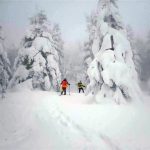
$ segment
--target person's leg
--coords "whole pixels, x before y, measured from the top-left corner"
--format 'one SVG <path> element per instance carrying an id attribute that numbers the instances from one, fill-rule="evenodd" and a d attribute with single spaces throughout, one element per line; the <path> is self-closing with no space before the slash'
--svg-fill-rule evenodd
<path id="1" fill-rule="evenodd" d="M 84 89 L 82 87 L 82 91 L 84 94 Z"/>
<path id="2" fill-rule="evenodd" d="M 63 95 L 64 91 L 63 87 L 61 90 L 61 95 Z"/>
<path id="3" fill-rule="evenodd" d="M 79 94 L 81 92 L 81 88 L 79 88 Z"/>
<path id="4" fill-rule="evenodd" d="M 64 95 L 66 95 L 66 88 L 64 88 Z"/>
<path id="5" fill-rule="evenodd" d="M 61 95 L 63 95 L 63 88 L 61 91 Z"/>

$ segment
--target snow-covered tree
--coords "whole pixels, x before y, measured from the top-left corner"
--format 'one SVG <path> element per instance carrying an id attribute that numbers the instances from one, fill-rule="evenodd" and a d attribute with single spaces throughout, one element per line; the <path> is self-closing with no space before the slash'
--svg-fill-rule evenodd
<path id="1" fill-rule="evenodd" d="M 141 50 L 140 52 L 138 47 L 137 46 L 137 42 L 136 44 L 137 39 L 135 37 L 134 32 L 131 26 L 129 24 L 126 28 L 128 40 L 130 41 L 130 43 L 133 53 L 133 59 L 135 66 L 136 70 L 138 73 L 138 74 L 140 78 L 141 70 Z"/>
<path id="2" fill-rule="evenodd" d="M 8 59 L 10 60 L 11 68 L 13 68 L 14 63 L 16 56 L 17 58 L 18 52 L 18 46 L 17 46 L 13 44 L 8 47 L 7 48 Z"/>
<path id="3" fill-rule="evenodd" d="M 2 31 L 2 27 L 0 25 L 0 93 L 4 93 L 6 91 L 9 81 L 11 77 L 11 73 L 10 64 L 9 60 L 7 56 L 6 50 L 4 46 L 4 39 Z"/>
<path id="4" fill-rule="evenodd" d="M 85 65 L 89 66 L 88 65 L 91 59 L 92 61 L 94 58 L 95 51 L 94 51 L 95 49 L 93 48 L 95 40 L 97 39 L 97 14 L 94 12 L 93 11 L 89 17 L 88 15 L 86 19 L 87 21 L 87 27 L 88 37 L 84 43 L 83 48 L 83 49 L 85 53 L 85 59 L 84 57 Z"/>
<path id="5" fill-rule="evenodd" d="M 141 52 L 142 61 L 141 64 L 141 76 L 142 80 L 146 81 L 150 79 L 150 66 L 149 68 L 150 60 L 150 32 L 149 32 L 145 41 L 140 39 L 137 40 L 136 44 L 138 47 L 138 48 Z"/>
<path id="6" fill-rule="evenodd" d="M 86 40 L 83 44 L 84 61 L 83 64 L 84 62 L 85 77 L 88 83 L 89 78 L 88 80 L 87 72 L 86 74 L 88 68 L 90 64 L 94 58 L 95 51 L 92 51 L 96 49 L 92 47 L 95 45 L 95 41 L 97 38 L 97 16 L 95 12 L 92 12 L 91 15 L 90 15 L 86 17 L 87 25 L 88 38 Z"/>
<path id="7" fill-rule="evenodd" d="M 85 69 L 86 71 L 89 66 L 89 65 L 94 58 L 96 54 L 100 51 L 102 44 L 104 36 L 102 32 L 103 32 L 100 28 L 99 17 L 101 16 L 99 15 L 102 11 L 101 10 L 102 10 L 107 13 L 105 13 L 104 21 L 108 23 L 109 25 L 109 26 L 113 27 L 117 29 L 121 29 L 122 28 L 122 24 L 119 18 L 120 18 L 119 14 L 117 10 L 117 8 L 116 1 L 111 1 L 111 2 L 108 0 L 102 0 L 100 1 L 99 2 L 97 11 L 91 13 L 91 15 L 87 17 L 87 24 L 88 38 L 85 42 L 83 51 L 84 49 L 85 54 L 84 61 Z"/>
<path id="8" fill-rule="evenodd" d="M 43 11 L 41 11 L 38 13 L 30 19 L 30 26 L 21 44 L 21 48 L 19 50 L 18 56 L 15 61 L 14 68 L 15 71 L 12 79 L 10 85 L 11 87 L 21 82 L 23 82 L 29 79 L 31 79 L 32 84 L 33 88 L 39 88 L 43 90 L 47 90 L 52 89 L 58 91 L 61 80 L 60 61 L 60 54 L 62 54 L 62 47 L 60 47 L 59 38 L 61 39 L 61 36 L 57 39 L 56 35 L 57 33 L 56 28 L 55 31 L 50 23 L 49 23 L 45 14 Z M 58 40 L 57 42 L 56 39 Z"/>
<path id="9" fill-rule="evenodd" d="M 90 83 L 87 89 L 87 93 L 93 93 L 98 101 L 109 99 L 113 99 L 115 102 L 119 103 L 124 101 L 128 101 L 138 98 L 140 91 L 138 83 L 138 79 L 136 69 L 135 71 L 135 66 L 133 62 L 133 54 L 129 40 L 127 39 L 127 35 L 121 20 L 118 9 L 117 5 L 116 0 L 99 0 L 97 10 L 98 21 L 97 25 L 99 37 L 99 49 L 95 56 L 95 57 L 90 66 L 88 70 L 88 74 L 90 79 Z"/>
<path id="10" fill-rule="evenodd" d="M 60 28 L 58 24 L 54 24 L 53 28 L 52 29 L 52 33 L 53 45 L 52 45 L 58 53 L 59 59 L 58 63 L 59 62 L 60 69 L 62 74 L 62 78 L 64 78 L 64 60 L 63 62 L 64 58 L 63 49 L 64 49 L 63 45 L 64 43 L 62 39 L 61 32 Z"/>
<path id="11" fill-rule="evenodd" d="M 134 49 L 135 45 L 135 37 L 134 32 L 131 26 L 129 25 L 128 24 L 126 28 L 128 40 L 130 41 L 131 47 L 133 47 Z"/>
<path id="12" fill-rule="evenodd" d="M 83 46 L 84 60 L 83 62 L 84 66 L 84 71 L 86 82 L 90 81 L 89 80 L 87 73 L 87 70 L 91 62 L 93 61 L 94 57 L 93 53 L 92 52 L 91 46 L 89 41 L 85 42 L 84 42 Z"/>

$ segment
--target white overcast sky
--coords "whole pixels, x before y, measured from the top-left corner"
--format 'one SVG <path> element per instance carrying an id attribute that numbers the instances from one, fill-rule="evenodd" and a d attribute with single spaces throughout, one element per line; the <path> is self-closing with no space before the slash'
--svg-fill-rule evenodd
<path id="1" fill-rule="evenodd" d="M 84 40 L 86 33 L 86 23 L 85 16 L 89 14 L 93 10 L 96 8 L 97 2 L 99 0 L 0 0 L 0 23 L 4 29 L 7 41 L 9 41 L 9 44 L 16 43 L 18 44 L 23 36 L 27 27 L 28 27 L 29 22 L 28 18 L 34 15 L 37 9 L 41 9 L 45 11 L 50 21 L 53 22 L 59 23 L 62 30 L 62 33 L 64 40 L 67 44 L 71 43 L 75 43 L 75 42 Z M 118 0 L 118 3 L 121 15 L 125 24 L 128 24 L 132 26 L 138 36 L 145 36 L 150 29 L 150 0 Z"/>

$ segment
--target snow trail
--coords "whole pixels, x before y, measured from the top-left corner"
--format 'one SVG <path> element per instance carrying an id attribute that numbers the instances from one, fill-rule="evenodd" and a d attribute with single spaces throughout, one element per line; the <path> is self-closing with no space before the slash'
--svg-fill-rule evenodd
<path id="1" fill-rule="evenodd" d="M 46 102 L 47 109 L 48 109 L 46 114 L 50 114 L 47 116 L 55 121 L 53 122 L 60 123 L 58 124 L 62 127 L 59 128 L 65 128 L 61 131 L 60 136 L 63 135 L 64 137 L 67 141 L 70 139 L 69 145 L 71 142 L 73 145 L 73 141 L 72 141 L 74 134 L 70 134 L 68 131 L 74 130 L 75 133 L 76 131 L 77 137 L 76 136 L 74 140 L 76 140 L 76 138 L 81 139 L 84 141 L 84 144 L 78 148 L 79 149 L 83 149 L 87 150 L 94 149 L 98 149 L 98 146 L 103 145 L 105 150 L 109 148 L 107 147 L 110 146 L 110 142 L 111 144 L 111 146 L 116 147 L 118 146 L 115 146 L 109 141 L 109 146 L 106 142 L 106 139 L 104 139 L 105 135 L 103 135 L 103 138 L 97 134 L 93 134 L 92 131 L 85 130 L 83 127 L 71 119 L 68 115 L 63 112 L 62 107 L 61 107 L 59 102 L 58 101 L 54 101 L 56 102 L 51 103 L 51 108 Z M 80 99 L 80 104 L 82 104 L 85 100 L 85 96 L 80 94 L 71 93 L 72 97 L 71 101 L 74 103 L 78 103 L 79 105 L 79 101 L 74 102 L 76 101 L 79 97 Z M 66 100 L 65 104 L 66 103 L 70 100 L 70 96 L 62 96 L 62 97 L 57 100 L 64 102 Z M 93 141 L 97 138 L 97 142 L 99 140 L 101 140 L 100 145 Z M 70 149 L 77 149 L 77 147 L 75 146 L 71 146 L 72 148 Z M 42 120 L 43 116 L 40 116 L 39 119 Z M 120 150 L 116 148 L 115 150 Z M 45 118 L 45 114 L 44 112 L 44 116 Z M 66 130 L 67 127 L 67 132 Z M 94 139 L 92 138 L 95 137 Z M 44 107 L 45 109 L 45 106 Z"/>
<path id="2" fill-rule="evenodd" d="M 13 91 L 7 94 L 5 99 L 0 101 L 0 149 L 5 150 L 66 150 L 100 150 L 135 150 L 141 148 L 142 150 L 146 150 L 150 148 L 148 140 L 150 138 L 150 134 L 148 130 L 150 125 L 149 113 L 148 109 L 142 108 L 136 108 L 130 104 L 131 105 L 120 105 L 104 103 L 100 105 L 94 104 L 89 104 L 90 99 L 82 94 L 75 93 L 71 93 L 71 95 L 62 96 L 58 96 L 58 93 L 47 92 L 39 91 L 34 91 L 24 90 L 17 92 Z M 141 126 L 143 129 L 141 132 Z"/>

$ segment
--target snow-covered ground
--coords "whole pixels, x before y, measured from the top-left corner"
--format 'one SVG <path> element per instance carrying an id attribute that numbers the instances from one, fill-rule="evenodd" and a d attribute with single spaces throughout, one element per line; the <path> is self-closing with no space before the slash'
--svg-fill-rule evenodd
<path id="1" fill-rule="evenodd" d="M 18 89 L 10 92 L 6 95 L 6 98 L 0 100 L 0 150 L 150 150 L 150 111 L 149 109 L 150 103 L 144 101 L 140 104 L 126 104 L 117 105 L 114 103 L 104 103 L 100 104 L 92 103 L 91 97 L 87 97 L 83 94 L 71 93 L 71 95 L 61 96 L 58 93 L 52 92 L 35 91 L 23 88 L 18 91 Z"/>

